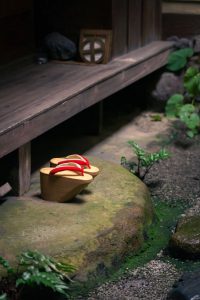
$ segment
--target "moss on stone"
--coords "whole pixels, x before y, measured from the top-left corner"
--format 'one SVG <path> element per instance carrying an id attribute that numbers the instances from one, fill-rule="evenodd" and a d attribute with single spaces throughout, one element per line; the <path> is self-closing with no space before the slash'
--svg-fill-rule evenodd
<path id="1" fill-rule="evenodd" d="M 173 252 L 181 257 L 183 256 L 190 255 L 188 256 L 192 258 L 195 257 L 200 257 L 200 216 L 196 215 L 191 216 L 185 217 L 180 220 L 176 229 L 176 231 L 173 235 L 170 241 L 170 246 Z"/>
<path id="2" fill-rule="evenodd" d="M 96 165 L 100 168 L 101 172 L 82 194 L 77 195 L 77 197 L 71 201 L 66 203 L 54 203 L 42 200 L 38 198 L 28 198 L 8 200 L 1 205 L 0 216 L 0 228 L 1 232 L 0 249 L 0 254 L 11 261 L 15 262 L 15 257 L 21 252 L 28 249 L 37 250 L 61 260 L 74 264 L 77 268 L 76 278 L 80 280 L 87 280 L 88 274 L 96 271 L 101 264 L 106 268 L 110 267 L 116 259 L 120 261 L 128 254 L 137 250 L 143 244 L 145 229 L 151 224 L 153 216 L 153 209 L 148 190 L 144 183 L 120 166 L 112 163 L 95 158 L 90 158 L 92 164 Z"/>

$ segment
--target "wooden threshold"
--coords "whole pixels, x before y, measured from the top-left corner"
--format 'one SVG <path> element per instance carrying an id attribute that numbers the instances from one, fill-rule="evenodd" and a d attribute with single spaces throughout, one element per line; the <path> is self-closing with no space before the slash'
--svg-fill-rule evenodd
<path id="1" fill-rule="evenodd" d="M 167 42 L 157 41 L 122 56 L 116 58 L 107 64 L 87 66 L 65 64 L 50 62 L 44 65 L 25 64 L 24 66 L 10 66 L 6 70 L 1 70 L 0 90 L 0 158 L 26 144 L 31 140 L 83 110 L 87 108 L 145 76 L 165 65 L 167 60 L 168 55 L 172 47 L 172 42 Z"/>

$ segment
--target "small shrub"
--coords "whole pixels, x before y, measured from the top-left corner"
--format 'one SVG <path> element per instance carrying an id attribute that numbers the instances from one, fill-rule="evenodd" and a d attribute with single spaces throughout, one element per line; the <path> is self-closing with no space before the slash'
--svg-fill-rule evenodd
<path id="1" fill-rule="evenodd" d="M 185 124 L 187 129 L 186 133 L 191 138 L 198 134 L 200 126 L 199 107 L 200 85 L 200 73 L 197 67 L 189 67 L 184 75 L 184 88 L 185 90 L 183 94 L 175 94 L 171 96 L 168 100 L 166 104 L 165 111 L 167 117 L 177 117 Z"/>
<path id="2" fill-rule="evenodd" d="M 56 261 L 52 258 L 37 251 L 29 251 L 23 252 L 18 258 L 18 262 L 17 271 L 15 272 L 13 268 L 10 267 L 9 262 L 0 256 L 0 263 L 6 270 L 8 275 L 7 280 L 3 279 L 6 283 L 4 288 L 3 293 L 0 297 L 0 300 L 7 300 L 7 295 L 11 296 L 10 295 L 14 289 L 15 295 L 14 299 L 19 299 L 23 289 L 23 287 L 28 286 L 41 285 L 51 289 L 55 292 L 59 293 L 63 295 L 67 298 L 68 296 L 67 290 L 69 289 L 68 282 L 72 280 L 70 280 L 69 273 L 73 272 L 75 269 L 72 265 L 68 264 L 64 264 Z M 12 275 L 12 277 L 9 281 L 9 275 Z M 15 287 L 13 287 L 13 282 Z"/>
<path id="3" fill-rule="evenodd" d="M 153 153 L 149 153 L 140 147 L 137 143 L 133 141 L 129 141 L 128 143 L 131 147 L 134 153 L 136 154 L 138 162 L 136 163 L 128 163 L 125 156 L 121 157 L 121 164 L 124 165 L 128 165 L 130 171 L 141 179 L 144 180 L 144 179 L 146 175 L 154 164 L 169 157 L 169 153 L 164 149 L 162 149 L 157 152 Z"/>
<path id="4" fill-rule="evenodd" d="M 194 52 L 192 48 L 183 48 L 185 49 L 181 49 L 171 52 L 168 58 L 167 66 L 166 66 L 169 71 L 175 72 L 183 69 L 187 64 L 189 58 L 193 56 Z"/>
<path id="5" fill-rule="evenodd" d="M 155 122 L 163 121 L 162 120 L 162 119 L 161 115 L 157 114 L 153 114 L 155 115 L 151 115 L 151 120 Z"/>

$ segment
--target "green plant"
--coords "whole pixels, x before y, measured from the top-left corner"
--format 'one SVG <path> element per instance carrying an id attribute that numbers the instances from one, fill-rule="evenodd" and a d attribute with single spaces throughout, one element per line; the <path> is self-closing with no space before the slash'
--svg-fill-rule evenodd
<path id="1" fill-rule="evenodd" d="M 132 141 L 128 141 L 128 143 L 132 148 L 133 152 L 136 154 L 138 161 L 137 163 L 132 163 L 127 163 L 126 157 L 121 157 L 121 163 L 122 165 L 126 165 L 128 164 L 129 166 L 130 171 L 140 178 L 140 179 L 144 180 L 144 179 L 146 175 L 154 164 L 169 157 L 169 152 L 168 152 L 164 149 L 160 149 L 158 152 L 150 153 L 147 152 L 139 146 L 136 142 Z"/>
<path id="2" fill-rule="evenodd" d="M 8 277 L 12 274 L 12 278 L 9 282 L 9 279 L 6 282 L 7 287 L 3 290 L 4 294 L 2 294 L 0 300 L 6 300 L 6 293 L 10 294 L 9 288 L 14 289 L 10 286 L 14 283 L 16 289 L 15 292 L 18 295 L 14 299 L 20 299 L 20 294 L 22 293 L 23 287 L 28 286 L 41 285 L 51 289 L 56 292 L 68 297 L 67 289 L 69 289 L 68 282 L 71 281 L 69 274 L 75 270 L 75 269 L 72 265 L 59 262 L 56 261 L 52 258 L 37 251 L 29 251 L 23 252 L 18 258 L 18 263 L 16 271 L 10 267 L 9 262 L 0 256 L 0 264 L 6 269 Z"/>
<path id="3" fill-rule="evenodd" d="M 155 115 L 151 115 L 151 120 L 155 122 L 163 121 L 162 120 L 162 118 L 160 114 L 153 114 Z"/>
<path id="4" fill-rule="evenodd" d="M 165 108 L 166 116 L 169 117 L 178 117 L 185 124 L 187 128 L 186 132 L 188 136 L 192 138 L 198 133 L 200 126 L 199 108 L 198 99 L 200 95 L 200 73 L 197 67 L 189 67 L 186 71 L 184 75 L 184 90 L 185 88 L 184 94 L 175 94 L 171 96 L 168 100 Z"/>
<path id="5" fill-rule="evenodd" d="M 189 58 L 192 57 L 194 52 L 192 48 L 183 48 L 185 49 L 181 49 L 171 52 L 168 58 L 168 61 L 166 67 L 169 70 L 175 72 L 180 70 L 184 68 L 187 64 Z"/>

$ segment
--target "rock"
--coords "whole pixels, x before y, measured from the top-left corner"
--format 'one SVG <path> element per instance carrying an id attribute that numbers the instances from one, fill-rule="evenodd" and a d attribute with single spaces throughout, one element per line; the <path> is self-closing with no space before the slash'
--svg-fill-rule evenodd
<path id="1" fill-rule="evenodd" d="M 199 53 L 200 51 L 200 35 L 196 35 L 198 36 L 195 36 L 193 40 L 194 46 L 194 51 L 195 53 Z"/>
<path id="2" fill-rule="evenodd" d="M 157 84 L 155 89 L 152 94 L 154 98 L 155 98 L 161 101 L 166 101 L 170 98 L 169 97 L 176 93 L 183 93 L 183 85 L 182 78 L 179 76 L 173 75 L 175 74 L 168 72 L 166 72 L 162 74 Z"/>
<path id="3" fill-rule="evenodd" d="M 175 232 L 172 236 L 169 243 L 169 246 L 173 255 L 183 257 L 185 257 L 189 259 L 194 258 L 199 258 L 200 256 L 200 215 L 194 215 L 192 216 L 186 216 L 184 217 L 178 222 L 177 227 Z"/>
<path id="4" fill-rule="evenodd" d="M 51 59 L 60 60 L 69 60 L 74 58 L 76 54 L 77 51 L 75 43 L 66 37 L 57 32 L 53 32 L 53 33 L 48 34 L 45 38 L 44 44 L 47 50 L 48 54 L 48 55 Z"/>
<path id="5" fill-rule="evenodd" d="M 31 189 L 34 190 L 35 198 L 26 196 L 5 201 L 1 206 L 0 213 L 0 231 L 1 235 L 0 244 L 0 255 L 6 258 L 12 263 L 14 263 L 18 254 L 27 249 L 33 250 L 37 250 L 60 260 L 69 262 L 77 267 L 76 280 L 84 281 L 88 279 L 89 274 L 104 273 L 112 266 L 117 266 L 127 254 L 133 253 L 140 247 L 143 242 L 146 228 L 151 224 L 153 216 L 153 209 L 148 189 L 144 183 L 121 166 L 103 160 L 89 157 L 91 163 L 99 167 L 101 172 L 87 188 L 72 201 L 65 203 L 54 203 L 42 200 L 37 196 L 39 193 L 39 173 L 38 180 Z"/>
<path id="6" fill-rule="evenodd" d="M 170 37 L 166 40 L 174 42 L 174 47 L 177 49 L 181 49 L 190 47 L 191 49 L 193 46 L 193 41 L 192 39 L 184 38 L 179 38 L 176 36 L 172 36 Z"/>
<path id="7" fill-rule="evenodd" d="M 196 271 L 196 272 L 187 273 L 183 274 L 183 275 L 175 285 L 173 289 L 170 292 L 167 297 L 167 300 L 200 300 L 200 271 Z"/>

